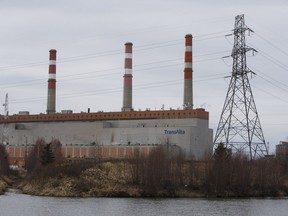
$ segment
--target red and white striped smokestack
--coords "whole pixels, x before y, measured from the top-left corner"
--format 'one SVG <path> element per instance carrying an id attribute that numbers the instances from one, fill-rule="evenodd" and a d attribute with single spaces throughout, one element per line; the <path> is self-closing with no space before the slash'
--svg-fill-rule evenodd
<path id="1" fill-rule="evenodd" d="M 54 49 L 52 49 L 48 52 L 50 52 L 49 61 L 49 72 L 48 87 L 47 106 L 47 114 L 53 114 L 57 111 L 55 110 L 56 104 L 56 55 L 57 51 Z"/>
<path id="2" fill-rule="evenodd" d="M 133 79 L 132 72 L 132 48 L 133 44 L 131 42 L 127 42 L 125 45 L 125 66 L 124 64 L 125 73 L 123 77 L 124 77 L 124 81 L 123 98 L 123 104 L 122 111 L 131 111 L 133 110 L 132 105 L 132 77 Z"/>
<path id="3" fill-rule="evenodd" d="M 187 34 L 185 37 L 185 60 L 184 79 L 184 97 L 183 108 L 186 109 L 193 109 L 193 80 L 192 57 L 192 38 L 193 38 L 191 34 Z"/>

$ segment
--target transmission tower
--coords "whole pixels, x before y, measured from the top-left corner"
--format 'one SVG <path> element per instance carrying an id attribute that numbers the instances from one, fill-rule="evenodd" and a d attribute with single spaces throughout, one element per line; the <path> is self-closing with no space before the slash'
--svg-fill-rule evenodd
<path id="1" fill-rule="evenodd" d="M 245 42 L 245 32 L 252 32 L 252 30 L 245 26 L 244 15 L 238 15 L 235 19 L 235 27 L 233 31 L 234 39 L 234 44 L 232 52 L 233 64 L 231 79 L 218 126 L 215 136 L 213 147 L 214 151 L 220 143 L 223 143 L 226 148 L 231 149 L 232 152 L 241 152 L 248 153 L 250 159 L 254 159 L 258 157 L 262 157 L 268 154 L 268 152 L 260 122 L 253 96 L 248 77 L 248 74 L 255 74 L 246 66 L 246 53 L 250 51 L 254 52 L 256 50 L 247 46 Z"/>
<path id="2" fill-rule="evenodd" d="M 7 122 L 5 121 L 3 125 L 3 136 L 2 141 L 4 145 L 8 145 L 9 143 L 9 126 Z M 9 114 L 8 103 L 8 93 L 6 93 L 5 102 L 3 105 L 4 107 L 4 119 L 7 119 Z"/>

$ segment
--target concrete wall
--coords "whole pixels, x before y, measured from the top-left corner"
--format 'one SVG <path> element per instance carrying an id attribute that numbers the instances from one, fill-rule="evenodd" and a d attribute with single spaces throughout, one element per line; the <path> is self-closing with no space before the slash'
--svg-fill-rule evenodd
<path id="1" fill-rule="evenodd" d="M 195 118 L 188 119 L 154 119 L 132 120 L 95 121 L 74 121 L 52 122 L 17 123 L 9 123 L 9 146 L 24 146 L 34 144 L 38 138 L 44 138 L 48 143 L 53 139 L 59 139 L 63 146 L 74 146 L 90 144 L 95 144 L 101 146 L 135 145 L 142 144 L 146 145 L 159 144 L 168 144 L 180 146 L 182 150 L 184 150 L 187 157 L 193 157 L 200 160 L 206 152 L 211 149 L 213 140 L 213 132 L 208 126 L 208 120 Z M 0 126 L 0 134 L 3 130 L 3 123 Z"/>

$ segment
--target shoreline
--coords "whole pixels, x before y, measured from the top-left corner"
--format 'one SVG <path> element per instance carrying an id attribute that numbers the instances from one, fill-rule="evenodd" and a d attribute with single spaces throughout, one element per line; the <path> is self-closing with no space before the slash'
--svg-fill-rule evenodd
<path id="1" fill-rule="evenodd" d="M 169 195 L 167 190 L 158 191 L 158 194 L 151 195 L 145 194 L 147 195 L 141 194 L 141 189 L 138 187 L 124 187 L 118 191 L 98 191 L 98 193 L 90 194 L 87 192 L 72 192 L 63 188 L 55 187 L 47 187 L 47 185 L 54 185 L 50 182 L 55 182 L 55 179 L 49 179 L 44 187 L 40 189 L 42 185 L 30 183 L 24 181 L 20 181 L 18 186 L 11 184 L 12 180 L 7 177 L 6 176 L 4 181 L 2 177 L 0 180 L 0 195 L 4 195 L 8 192 L 9 188 L 15 189 L 21 193 L 26 195 L 47 197 L 64 198 L 159 198 L 163 199 L 178 198 L 185 198 L 214 199 L 262 199 L 271 198 L 275 199 L 288 198 L 288 193 L 284 191 L 279 191 L 278 195 L 273 195 L 269 194 L 265 195 L 257 193 L 258 194 L 252 194 L 248 196 L 240 196 L 229 194 L 226 196 L 207 195 L 205 192 L 197 190 L 176 190 L 173 195 Z M 9 181 L 9 183 L 6 182 Z"/>
<path id="2" fill-rule="evenodd" d="M 269 171 L 274 167 L 273 163 L 261 160 L 251 163 L 249 162 L 250 166 L 241 166 L 246 169 L 235 169 L 230 172 L 223 168 L 226 166 L 213 166 L 208 163 L 196 163 L 192 161 L 170 160 L 153 159 L 138 160 L 94 162 L 71 163 L 65 162 L 45 165 L 29 171 L 19 169 L 17 173 L 11 173 L 10 177 L 0 176 L 0 193 L 4 193 L 9 187 L 16 188 L 24 194 L 39 196 L 62 197 L 120 197 L 143 198 L 251 198 L 260 197 L 258 198 L 272 197 L 276 198 L 288 196 L 288 174 L 283 174 L 271 175 Z M 262 175 L 258 175 L 263 168 L 267 169 L 265 177 Z M 245 176 L 239 180 L 238 176 Z M 273 166 L 266 166 L 271 163 Z"/>
<path id="3" fill-rule="evenodd" d="M 250 192 L 249 195 L 244 196 L 242 195 L 238 195 L 232 192 L 228 192 L 224 195 L 208 194 L 204 189 L 200 190 L 186 189 L 187 188 L 176 189 L 172 192 L 167 189 L 161 189 L 153 192 L 153 194 L 145 192 L 140 186 L 115 184 L 114 187 L 110 187 L 108 184 L 107 187 L 92 187 L 87 192 L 86 188 L 89 183 L 81 186 L 83 189 L 82 191 L 74 188 L 78 186 L 77 179 L 61 179 L 48 179 L 44 185 L 39 182 L 26 182 L 20 183 L 18 189 L 24 194 L 39 196 L 59 197 L 80 198 L 106 197 L 113 198 L 189 198 L 228 199 L 234 198 L 232 199 L 266 198 L 270 197 L 277 198 L 281 198 L 288 197 L 287 191 L 281 190 L 277 191 L 277 193 L 268 193 L 266 194 L 260 191 L 255 190 Z"/>
<path id="4" fill-rule="evenodd" d="M 288 199 L 288 193 L 276 196 L 267 195 L 265 196 L 231 196 L 220 196 L 222 197 L 212 195 L 208 196 L 203 193 L 192 191 L 190 191 L 185 193 L 184 194 L 182 190 L 182 196 L 120 196 L 115 194 L 111 195 L 97 196 L 89 196 L 85 195 L 83 196 L 79 196 L 75 194 L 71 196 L 65 196 L 57 194 L 52 194 L 32 193 L 27 191 L 25 192 L 20 188 L 15 186 L 14 184 L 10 185 L 6 183 L 5 185 L 5 189 L 3 193 L 0 193 L 0 196 L 8 193 L 17 194 L 21 194 L 31 196 L 41 197 L 60 198 L 70 198 L 74 199 L 89 198 L 120 198 L 149 199 L 200 199 L 225 200 L 229 200 L 234 199 L 232 200 L 243 199 L 276 199 Z M 4 180 L 0 179 L 0 186 L 3 181 Z M 10 181 L 11 179 L 4 177 L 6 178 Z M 2 188 L 0 187 L 0 189 L 4 189 Z"/>

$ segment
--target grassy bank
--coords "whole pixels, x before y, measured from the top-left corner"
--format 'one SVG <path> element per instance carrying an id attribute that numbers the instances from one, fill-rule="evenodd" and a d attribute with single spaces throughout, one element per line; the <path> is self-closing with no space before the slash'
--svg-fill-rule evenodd
<path id="1" fill-rule="evenodd" d="M 6 176 L 1 176 L 0 179 L 0 195 L 3 195 L 8 188 L 12 185 L 12 180 Z"/>
<path id="2" fill-rule="evenodd" d="M 136 156 L 132 159 L 123 160 L 103 161 L 99 158 L 92 161 L 85 161 L 84 159 L 76 161 L 70 161 L 64 160 L 58 152 L 56 147 L 48 145 L 39 152 L 43 152 L 40 158 L 36 148 L 35 154 L 31 153 L 28 159 L 27 167 L 28 173 L 26 177 L 18 187 L 25 193 L 34 195 L 49 196 L 80 197 L 243 197 L 276 196 L 288 196 L 288 161 L 281 161 L 275 158 L 260 158 L 256 160 L 251 160 L 242 154 L 238 154 L 232 155 L 230 151 L 223 147 L 218 149 L 213 157 L 209 156 L 203 161 L 184 160 L 185 155 L 173 155 L 165 148 L 158 148 L 149 153 L 147 157 Z"/>
<path id="3" fill-rule="evenodd" d="M 121 163 L 116 166 L 111 163 L 102 163 L 101 168 L 97 165 L 89 164 L 81 164 L 63 164 L 51 167 L 45 167 L 40 173 L 36 174 L 35 173 L 27 177 L 19 186 L 21 190 L 25 193 L 36 195 L 47 196 L 74 197 L 109 196 L 140 196 L 137 189 L 128 183 L 126 177 L 119 174 L 117 168 L 121 167 Z"/>
<path id="4" fill-rule="evenodd" d="M 8 186 L 8 184 L 4 181 L 1 179 L 0 180 L 0 195 L 4 194 Z"/>
<path id="5" fill-rule="evenodd" d="M 165 188 L 159 185 L 153 192 L 145 185 L 145 186 L 139 183 L 136 176 L 134 176 L 136 167 L 134 163 L 120 161 L 122 162 L 106 162 L 99 164 L 84 163 L 70 164 L 63 164 L 54 166 L 48 166 L 44 168 L 39 172 L 27 176 L 18 187 L 25 193 L 33 195 L 47 196 L 68 197 L 143 197 L 147 196 L 160 197 L 194 197 L 205 196 L 197 191 L 192 191 L 185 187 L 176 189 L 172 189 L 172 187 Z"/>
<path id="6" fill-rule="evenodd" d="M 35 173 L 29 175 L 23 180 L 19 186 L 23 193 L 42 196 L 71 197 L 239 197 L 288 196 L 288 183 L 287 178 L 280 179 L 278 184 L 266 182 L 256 182 L 252 183 L 256 178 L 250 179 L 248 183 L 242 179 L 237 185 L 234 182 L 233 189 L 230 183 L 223 179 L 219 182 L 220 178 L 214 179 L 212 174 L 208 172 L 207 163 L 196 163 L 186 162 L 181 165 L 181 169 L 177 172 L 169 167 L 174 174 L 172 176 L 165 174 L 165 170 L 160 171 L 158 176 L 150 170 L 149 173 L 145 173 L 143 165 L 138 164 L 130 161 L 117 161 L 112 162 L 104 162 L 96 164 L 91 163 L 63 164 L 47 166 Z M 226 181 L 227 187 L 222 186 Z"/>

